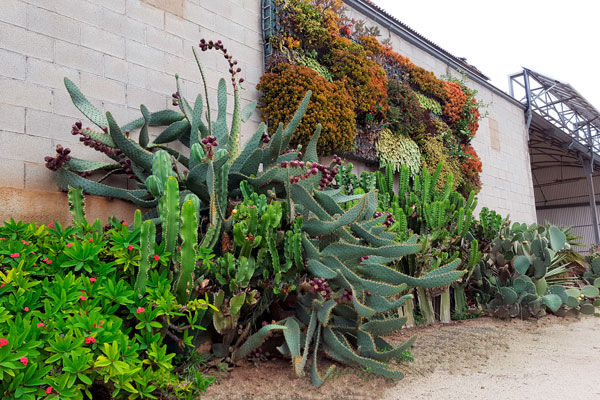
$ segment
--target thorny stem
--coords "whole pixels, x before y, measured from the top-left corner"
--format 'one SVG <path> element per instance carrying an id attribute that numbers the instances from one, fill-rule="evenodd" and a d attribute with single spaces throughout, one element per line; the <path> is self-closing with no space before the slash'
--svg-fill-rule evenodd
<path id="1" fill-rule="evenodd" d="M 198 57 L 195 47 L 192 48 L 195 59 L 200 72 L 203 83 L 205 94 L 206 107 L 207 107 L 206 115 L 208 126 L 208 130 L 209 134 L 212 134 L 211 124 L 210 111 L 210 107 L 207 88 L 207 83 L 205 77 L 204 72 Z"/>

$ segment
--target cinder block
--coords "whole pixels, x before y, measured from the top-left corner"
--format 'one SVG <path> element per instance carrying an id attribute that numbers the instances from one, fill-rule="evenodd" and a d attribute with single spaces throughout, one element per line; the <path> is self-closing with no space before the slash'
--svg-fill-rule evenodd
<path id="1" fill-rule="evenodd" d="M 0 146 L 3 150 L 3 157 L 14 160 L 33 162 L 42 162 L 45 156 L 51 155 L 55 154 L 55 149 L 52 147 L 50 139 L 31 136 L 30 135 L 4 131 L 0 131 Z"/>
<path id="2" fill-rule="evenodd" d="M 52 63 L 30 57 L 27 60 L 27 82 L 33 83 L 52 88 L 56 88 L 66 91 L 64 84 L 64 78 L 67 77 L 77 83 L 79 79 L 78 71 Z"/>
<path id="3" fill-rule="evenodd" d="M 140 65 L 135 64 L 131 63 L 128 63 L 128 84 L 143 88 L 147 87 L 146 86 L 147 80 L 147 76 L 149 69 L 146 68 Z"/>
<path id="4" fill-rule="evenodd" d="M 169 74 L 158 71 L 151 70 L 147 70 L 147 83 L 146 88 L 156 92 L 170 96 L 172 93 L 176 92 L 176 81 L 174 75 L 176 74 Z"/>
<path id="5" fill-rule="evenodd" d="M 53 171 L 45 167 L 45 164 L 35 163 L 25 163 L 25 173 L 24 178 L 25 184 L 25 188 L 30 189 L 48 191 L 46 192 L 59 191 L 56 182 L 56 173 Z"/>
<path id="6" fill-rule="evenodd" d="M 96 3 L 106 8 L 119 13 L 124 14 L 126 10 L 126 0 L 94 0 L 95 2 Z"/>
<path id="7" fill-rule="evenodd" d="M 21 1 L 17 0 L 2 0 L 2 10 L 0 13 L 0 21 L 6 22 L 11 24 L 26 27 L 26 4 Z"/>
<path id="8" fill-rule="evenodd" d="M 184 19 L 189 21 L 203 28 L 200 32 L 203 32 L 203 29 L 207 29 L 213 31 L 217 30 L 216 20 L 217 14 L 208 10 L 203 6 L 187 2 L 184 15 Z"/>
<path id="9" fill-rule="evenodd" d="M 52 138 L 56 138 L 60 139 L 71 136 L 70 131 L 74 120 L 70 117 L 57 115 L 53 113 L 35 110 L 27 110 L 25 132 L 29 135 L 37 137 Z"/>
<path id="10" fill-rule="evenodd" d="M 24 165 L 23 161 L 17 160 L 13 160 L 4 158 L 0 158 L 0 165 L 2 169 L 2 174 L 0 174 L 0 187 L 3 188 L 7 187 L 18 188 L 24 188 Z"/>
<path id="11" fill-rule="evenodd" d="M 0 76 L 3 76 L 18 79 L 25 79 L 26 73 L 26 61 L 25 56 L 18 53 L 13 52 L 0 49 L 0 60 L 2 60 L 0 63 Z"/>
<path id="12" fill-rule="evenodd" d="M 124 82 L 128 82 L 128 64 L 125 60 L 108 55 L 104 55 L 104 77 Z"/>
<path id="13" fill-rule="evenodd" d="M 195 23 L 189 21 L 177 16 L 170 13 L 165 13 L 165 29 L 166 31 L 183 38 L 192 41 L 198 41 L 201 39 L 199 26 Z"/>
<path id="14" fill-rule="evenodd" d="M 39 34 L 20 27 L 15 26 L 0 22 L 0 43 L 3 48 L 20 54 L 39 58 L 52 61 L 54 57 L 54 39 Z"/>
<path id="15" fill-rule="evenodd" d="M 81 88 L 82 92 L 91 97 L 105 101 L 109 101 L 118 104 L 126 104 L 126 97 L 125 84 L 114 80 L 92 74 L 82 73 L 81 76 Z"/>
<path id="16" fill-rule="evenodd" d="M 241 25 L 246 28 L 253 31 L 258 32 L 261 26 L 261 18 L 260 14 L 261 6 L 259 2 L 256 2 L 254 7 L 249 9 L 245 9 L 237 5 L 231 6 L 231 13 L 225 16 L 232 21 L 236 23 Z"/>
<path id="17" fill-rule="evenodd" d="M 25 125 L 25 108 L 6 104 L 0 104 L 0 126 L 3 130 L 20 133 L 24 133 Z"/>
<path id="18" fill-rule="evenodd" d="M 51 37 L 74 43 L 78 43 L 80 39 L 80 24 L 76 21 L 58 14 L 33 6 L 27 6 L 27 28 L 33 31 L 41 33 Z"/>
<path id="19" fill-rule="evenodd" d="M 98 28 L 84 25 L 81 28 L 81 44 L 84 46 L 121 58 L 125 58 L 125 39 L 112 33 L 106 29 L 107 27 Z"/>
<path id="20" fill-rule="evenodd" d="M 142 22 L 133 19 L 124 14 L 108 9 L 103 9 L 101 17 L 101 27 L 110 27 L 110 31 L 115 34 L 141 43 L 145 43 L 145 33 L 146 25 Z"/>
<path id="21" fill-rule="evenodd" d="M 52 3 L 53 7 L 52 10 L 58 14 L 88 24 L 96 25 L 100 22 L 99 18 L 102 10 L 100 6 L 96 4 L 98 0 L 90 1 L 57 0 L 53 0 L 46 3 Z"/>
<path id="22" fill-rule="evenodd" d="M 74 106 L 71 98 L 66 89 L 54 89 L 53 112 L 56 114 L 73 118 L 73 120 L 82 120 L 85 126 L 92 124 L 85 119 L 79 110 Z"/>
<path id="23" fill-rule="evenodd" d="M 171 54 L 178 56 L 183 56 L 183 40 L 179 37 L 164 31 L 165 30 L 147 27 L 146 34 L 146 43 L 150 46 Z"/>
<path id="24" fill-rule="evenodd" d="M 139 43 L 131 40 L 127 40 L 126 60 L 132 63 L 138 64 L 156 70 L 163 71 L 165 63 L 165 53 L 159 50 Z"/>
<path id="25" fill-rule="evenodd" d="M 162 10 L 166 12 L 165 14 L 173 14 L 179 16 L 183 16 L 184 12 L 186 0 L 141 0 L 141 2 L 152 6 L 158 9 Z"/>
<path id="26" fill-rule="evenodd" d="M 3 101 L 9 104 L 40 110 L 51 111 L 53 97 L 51 89 L 23 81 L 0 77 L 0 93 L 12 95 L 3 95 Z"/>
<path id="27" fill-rule="evenodd" d="M 56 58 L 56 63 L 63 65 L 79 70 L 88 72 L 99 75 L 103 75 L 103 55 L 101 52 L 89 49 L 81 46 L 59 41 L 57 41 L 55 46 Z"/>
<path id="28" fill-rule="evenodd" d="M 150 110 L 158 111 L 166 108 L 167 100 L 169 96 L 133 86 L 128 86 L 127 105 L 132 108 L 139 109 L 141 104 L 143 104 Z"/>
<path id="29" fill-rule="evenodd" d="M 134 19 L 159 28 L 164 28 L 164 11 L 149 5 L 141 3 L 140 0 L 127 0 L 126 7 L 126 14 L 130 17 Z"/>

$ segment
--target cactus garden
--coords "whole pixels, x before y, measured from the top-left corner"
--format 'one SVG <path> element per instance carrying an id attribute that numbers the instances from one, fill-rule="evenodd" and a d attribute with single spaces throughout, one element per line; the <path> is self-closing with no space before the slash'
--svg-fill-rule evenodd
<path id="1" fill-rule="evenodd" d="M 171 109 L 152 111 L 142 104 L 138 120 L 118 122 L 111 112 L 102 113 L 69 78 L 63 83 L 75 106 L 92 125 L 75 120 L 70 133 L 102 156 L 91 161 L 60 145 L 45 160 L 60 189 L 67 192 L 72 224 L 7 222 L 0 229 L 0 394 L 6 399 L 137 399 L 193 399 L 201 397 L 221 371 L 273 359 L 286 363 L 294 377 L 325 387 L 341 367 L 398 381 L 405 375 L 399 365 L 413 358 L 411 350 L 418 337 L 412 328 L 480 317 L 537 319 L 547 315 L 599 315 L 600 256 L 594 251 L 586 259 L 571 248 L 578 242 L 569 229 L 546 224 L 524 224 L 477 205 L 481 164 L 470 144 L 480 118 L 476 94 L 455 78 L 440 80 L 378 42 L 370 30 L 357 31 L 330 8 L 294 1 L 281 2 L 281 31 L 270 40 L 277 50 L 258 88 L 264 93 L 259 103 L 242 104 L 243 72 L 223 42 L 202 39 L 193 52 L 205 90 L 199 94 L 184 93 L 180 78 L 175 75 Z M 138 208 L 130 220 L 91 220 L 84 211 L 87 196 L 102 196 L 130 202 Z M 201 60 L 204 51 L 219 51 L 230 74 L 218 82 L 216 102 L 209 95 Z M 258 107 L 263 121 L 246 139 L 242 137 Z M 358 174 L 350 160 L 377 161 L 371 170 Z M 301 13 L 310 30 L 289 25 Z M 402 341 L 388 339 L 402 331 Z"/>

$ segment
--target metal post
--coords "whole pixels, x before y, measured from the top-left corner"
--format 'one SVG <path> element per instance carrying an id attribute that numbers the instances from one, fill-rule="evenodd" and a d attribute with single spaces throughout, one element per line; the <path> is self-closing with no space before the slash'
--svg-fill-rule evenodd
<path id="1" fill-rule="evenodd" d="M 526 135 L 528 142 L 530 138 L 530 131 L 529 131 L 531 123 L 533 110 L 532 109 L 533 106 L 531 96 L 531 91 L 529 79 L 529 75 L 527 69 L 523 69 L 524 85 L 525 89 L 525 93 L 527 105 L 526 116 L 527 114 L 526 127 Z"/>
<path id="2" fill-rule="evenodd" d="M 596 204 L 595 192 L 593 178 L 593 165 L 582 157 L 580 159 L 582 164 L 587 181 L 588 187 L 588 191 L 590 207 L 590 211 L 592 219 L 593 226 L 594 240 L 595 245 L 600 245 L 600 233 L 599 229 L 598 216 Z"/>

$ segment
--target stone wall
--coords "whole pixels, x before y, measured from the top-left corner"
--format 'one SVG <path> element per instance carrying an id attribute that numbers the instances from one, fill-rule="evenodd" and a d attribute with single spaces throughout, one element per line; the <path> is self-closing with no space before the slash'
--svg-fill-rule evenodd
<path id="1" fill-rule="evenodd" d="M 0 221 L 12 216 L 26 220 L 41 219 L 43 214 L 31 211 L 27 205 L 42 200 L 41 192 L 56 192 L 53 174 L 42 165 L 44 156 L 54 154 L 57 143 L 71 148 L 75 156 L 81 158 L 98 158 L 98 153 L 81 145 L 69 132 L 72 123 L 82 117 L 72 104 L 63 84 L 63 76 L 72 79 L 99 109 L 112 112 L 121 125 L 140 116 L 139 107 L 142 102 L 152 111 L 170 107 L 170 96 L 175 90 L 174 73 L 180 73 L 184 95 L 192 99 L 200 90 L 200 77 L 190 48 L 202 38 L 221 40 L 240 63 L 246 81 L 242 97 L 244 101 L 256 100 L 259 96 L 255 88 L 263 69 L 261 37 L 260 0 L 3 0 L 0 16 L 0 146 L 3 150 L 0 154 L 0 187 L 11 188 L 0 192 Z M 535 221 L 534 200 L 522 109 L 487 89 L 469 82 L 479 93 L 479 98 L 489 105 L 489 118 L 481 122 L 479 133 L 473 144 L 483 160 L 483 189 L 480 195 L 480 204 L 510 215 L 514 220 Z M 439 76 L 451 72 L 446 64 L 381 28 L 383 36 L 391 36 L 394 49 Z M 214 101 L 218 80 L 228 68 L 225 62 L 215 51 L 201 54 L 210 90 L 209 97 Z M 63 194 L 53 194 L 46 198 L 56 203 L 46 214 L 55 217 L 66 200 Z M 100 216 L 104 205 L 114 205 L 119 201 L 94 200 Z M 243 133 L 247 137 L 258 123 L 256 114 Z M 119 208 L 120 217 L 127 218 L 132 214 L 133 207 Z"/>

